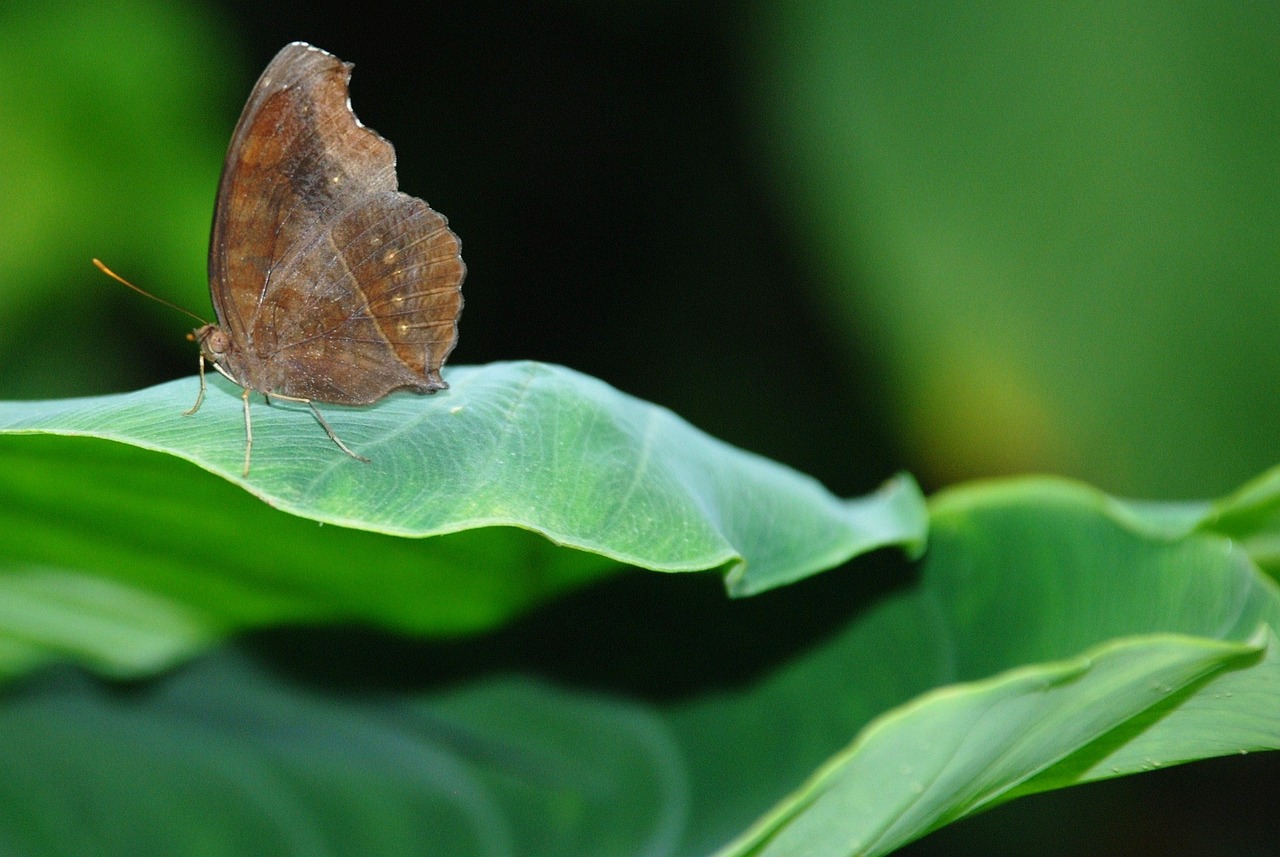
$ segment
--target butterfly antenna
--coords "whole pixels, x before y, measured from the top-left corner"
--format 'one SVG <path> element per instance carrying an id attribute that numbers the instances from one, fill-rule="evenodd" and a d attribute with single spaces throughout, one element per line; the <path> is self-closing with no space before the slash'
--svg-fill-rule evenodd
<path id="1" fill-rule="evenodd" d="M 152 294 L 126 280 L 107 267 L 103 262 L 94 257 L 93 263 L 100 271 L 127 287 L 144 296 L 184 314 L 198 321 L 203 325 L 210 324 L 206 320 L 184 308 Z"/>

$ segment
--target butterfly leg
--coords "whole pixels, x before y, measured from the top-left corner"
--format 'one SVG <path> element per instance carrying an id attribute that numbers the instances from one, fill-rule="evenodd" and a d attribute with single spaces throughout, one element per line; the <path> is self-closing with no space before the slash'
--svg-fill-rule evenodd
<path id="1" fill-rule="evenodd" d="M 344 452 L 351 457 L 362 462 L 369 463 L 369 459 L 353 452 L 338 437 L 333 430 L 322 416 L 311 400 L 305 400 L 312 411 L 314 416 L 324 429 L 332 441 Z"/>
<path id="2" fill-rule="evenodd" d="M 243 476 L 247 477 L 250 469 L 250 462 L 252 443 L 252 436 L 249 398 L 251 390 L 247 387 L 243 389 L 242 397 L 246 432 L 246 441 L 243 472 Z"/>
<path id="3" fill-rule="evenodd" d="M 315 406 L 312 400 L 304 398 L 288 396 L 277 393 L 263 393 L 269 403 L 271 398 L 307 404 L 315 417 L 330 438 L 344 453 L 357 460 L 369 464 L 369 459 L 354 452 L 340 439 Z"/>
<path id="4" fill-rule="evenodd" d="M 203 354 L 199 354 L 199 391 L 197 399 L 194 405 L 188 410 L 184 412 L 183 416 L 190 416 L 196 413 L 202 404 L 206 391 L 205 368 L 205 360 Z"/>

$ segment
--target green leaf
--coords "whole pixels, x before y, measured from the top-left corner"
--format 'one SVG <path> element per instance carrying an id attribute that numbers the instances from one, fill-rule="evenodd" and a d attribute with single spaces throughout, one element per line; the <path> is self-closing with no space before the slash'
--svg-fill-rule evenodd
<path id="1" fill-rule="evenodd" d="M 1276 467 L 1252 480 L 1230 495 L 1207 508 L 1198 525 L 1206 530 L 1220 533 L 1238 540 L 1260 566 L 1274 576 L 1280 571 L 1280 467 Z"/>
<path id="2" fill-rule="evenodd" d="M 431 397 L 396 395 L 366 409 L 326 408 L 336 432 L 371 461 L 359 463 L 338 451 L 304 406 L 253 403 L 254 455 L 250 477 L 242 478 L 243 420 L 239 390 L 214 378 L 201 411 L 186 417 L 198 383 L 190 378 L 130 394 L 75 400 L 0 403 L 0 533 L 0 566 L 27 581 L 49 572 L 62 581 L 89 574 L 167 601 L 156 609 L 202 617 L 163 652 L 112 654 L 107 640 L 94 657 L 124 673 L 186 653 L 231 628 L 275 622 L 351 617 L 418 632 L 455 633 L 494 625 L 521 608 L 624 563 L 665 571 L 725 569 L 732 594 L 746 595 L 788 583 L 879 547 L 898 544 L 917 549 L 924 539 L 925 509 L 916 485 L 904 475 L 868 497 L 841 501 L 809 477 L 710 438 L 671 413 L 570 370 L 533 362 L 451 369 L 451 390 Z M 33 620 L 8 627 L 17 641 L 75 652 L 84 644 L 66 639 L 67 622 L 38 624 Z M 11 664 L 31 662 L 22 652 L 10 652 Z M 156 628 L 173 623 L 153 615 Z"/>
<path id="3" fill-rule="evenodd" d="M 1150 709 L 1168 710 L 1170 700 L 1189 696 L 1219 673 L 1256 665 L 1263 647 L 1274 647 L 1275 637 L 1262 635 L 1254 645 L 1213 644 L 1181 637 L 1150 637 L 1108 645 L 1069 662 L 1029 667 L 988 682 L 942 689 L 872 723 L 848 749 L 832 758 L 805 786 L 722 855 L 885 854 L 935 828 L 1023 793 L 1082 781 L 1077 756 L 1097 757 L 1100 742 L 1111 744 L 1116 734 L 1132 737 L 1134 722 L 1151 725 Z M 1136 758 L 1132 751 L 1108 759 L 1110 776 L 1186 761 L 1188 751 L 1174 742 L 1161 747 L 1167 754 Z M 1030 784 L 1026 781 L 1057 764 L 1054 773 Z M 1269 665 L 1272 680 L 1278 676 L 1274 654 Z"/>
<path id="4" fill-rule="evenodd" d="M 148 690 L 125 695 L 53 675 L 0 707 L 0 769 L 0 833 L 10 854 L 289 854 L 594 855 L 665 854 L 680 832 L 687 800 L 678 753 L 658 716 L 633 704 L 560 691 L 520 678 L 499 678 L 421 698 L 391 699 L 373 694 L 331 698 L 257 670 L 235 658 L 221 656 L 203 660 Z"/>
<path id="5" fill-rule="evenodd" d="M 220 653 L 126 694 L 57 673 L 9 690 L 1 710 L 0 830 L 26 853 L 109 853 L 113 843 L 154 843 L 157 853 L 242 853 L 247 850 L 307 851 L 320 841 L 337 854 L 672 855 L 804 854 L 813 857 L 885 854 L 941 825 L 1021 795 L 1216 755 L 1280 747 L 1279 593 L 1231 539 L 1196 529 L 1171 538 L 1136 525 L 1123 504 L 1073 483 L 1043 479 L 972 486 L 947 492 L 932 503 L 933 536 L 919 573 L 876 604 L 850 604 L 851 618 L 842 632 L 752 685 L 669 703 L 555 688 L 536 675 L 484 676 L 436 690 L 365 694 L 303 686 Z M 594 660 L 628 640 L 624 626 L 564 657 Z M 667 657 L 697 657 L 701 652 L 672 645 Z M 430 676 L 429 654 L 415 668 Z"/>
<path id="6" fill-rule="evenodd" d="M 1021 795 L 1213 756 L 1280 747 L 1280 653 L 1276 645 L 1280 600 L 1275 586 L 1230 539 L 1197 530 L 1172 539 L 1136 525 L 1125 506 L 1092 490 L 1056 480 L 1036 479 L 969 487 L 944 493 L 933 503 L 930 545 L 919 582 L 851 625 L 844 637 L 756 693 L 751 700 L 773 723 L 754 723 L 759 736 L 774 731 L 770 760 L 806 758 L 817 771 L 725 850 L 722 855 L 882 855 L 944 824 Z M 726 718 L 752 719 L 746 699 L 689 715 L 705 738 L 708 717 L 724 728 Z M 707 778 L 750 781 L 751 765 L 741 758 L 728 768 L 713 761 Z"/>

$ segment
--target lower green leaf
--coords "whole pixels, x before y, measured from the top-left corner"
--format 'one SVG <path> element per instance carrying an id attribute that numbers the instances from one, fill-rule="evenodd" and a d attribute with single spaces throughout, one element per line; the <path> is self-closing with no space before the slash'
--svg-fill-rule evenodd
<path id="1" fill-rule="evenodd" d="M 170 854 L 333 851 L 366 855 L 436 852 L 454 855 L 812 855 L 886 854 L 929 831 L 1017 796 L 1211 756 L 1280 747 L 1280 669 L 1275 630 L 1280 624 L 1280 594 L 1240 547 L 1216 533 L 1193 529 L 1174 536 L 1143 526 L 1109 497 L 1059 480 L 1024 480 L 956 489 L 936 498 L 931 510 L 934 537 L 918 574 L 875 604 L 850 603 L 850 620 L 840 633 L 750 686 L 669 703 L 553 688 L 536 675 L 475 678 L 435 690 L 357 694 L 308 689 L 225 656 L 212 657 L 125 694 L 58 673 L 9 690 L 1 707 L 0 833 L 14 849 L 33 853 L 107 853 L 118 841 Z M 627 644 L 628 627 L 613 627 L 562 656 L 594 663 Z M 697 658 L 701 651 L 671 648 L 669 659 Z M 732 610 L 707 621 L 735 622 Z"/>

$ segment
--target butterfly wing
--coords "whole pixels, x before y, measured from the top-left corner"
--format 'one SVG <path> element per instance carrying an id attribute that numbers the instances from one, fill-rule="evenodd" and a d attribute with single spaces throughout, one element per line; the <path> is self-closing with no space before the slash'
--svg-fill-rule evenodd
<path id="1" fill-rule="evenodd" d="M 398 192 L 392 144 L 358 122 L 349 106 L 347 88 L 351 66 L 318 49 L 296 42 L 285 47 L 267 67 L 254 89 L 234 133 L 219 188 L 210 248 L 211 295 L 219 321 L 233 343 L 229 371 L 252 389 L 326 402 L 366 405 L 401 387 L 427 393 L 445 387 L 438 370 L 456 342 L 464 268 L 458 239 L 447 227 L 445 219 L 420 200 Z"/>

